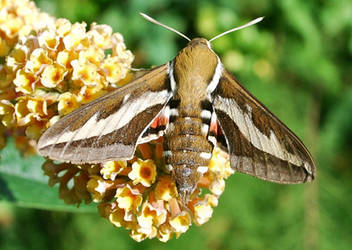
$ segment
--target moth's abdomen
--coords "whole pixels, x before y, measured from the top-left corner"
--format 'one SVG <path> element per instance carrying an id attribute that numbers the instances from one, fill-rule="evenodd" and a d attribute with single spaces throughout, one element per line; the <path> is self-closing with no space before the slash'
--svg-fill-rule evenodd
<path id="1" fill-rule="evenodd" d="M 185 116 L 184 112 L 174 111 L 171 107 L 169 126 L 165 135 L 164 146 L 164 154 L 166 162 L 171 168 L 173 177 L 176 183 L 181 200 L 187 202 L 190 196 L 193 192 L 202 174 L 207 171 L 207 167 L 212 154 L 213 146 L 207 139 L 209 124 L 205 124 L 201 117 L 200 112 L 199 115 L 188 116 L 188 111 Z"/>

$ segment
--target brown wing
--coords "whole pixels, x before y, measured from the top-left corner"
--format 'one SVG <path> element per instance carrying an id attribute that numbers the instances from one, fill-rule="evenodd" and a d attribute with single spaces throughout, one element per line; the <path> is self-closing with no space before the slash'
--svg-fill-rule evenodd
<path id="1" fill-rule="evenodd" d="M 147 74 L 112 92 L 93 101 L 69 114 L 61 119 L 47 130 L 41 137 L 37 147 L 40 154 L 56 160 L 72 162 L 73 163 L 96 163 L 109 160 L 122 159 L 131 159 L 134 153 L 138 139 L 148 127 L 155 117 L 160 113 L 171 96 L 167 71 L 167 65 L 162 65 Z"/>
<path id="2" fill-rule="evenodd" d="M 238 171 L 266 180 L 281 183 L 299 183 L 313 180 L 315 176 L 316 167 L 310 154 L 302 142 L 276 117 L 262 104 L 257 100 L 228 72 L 224 70 L 219 83 L 213 94 L 213 104 L 216 115 L 225 137 L 230 158 L 232 168 Z"/>

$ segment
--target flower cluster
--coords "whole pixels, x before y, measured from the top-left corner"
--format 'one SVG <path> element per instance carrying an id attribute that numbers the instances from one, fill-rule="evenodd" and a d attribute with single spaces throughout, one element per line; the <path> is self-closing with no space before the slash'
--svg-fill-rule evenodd
<path id="1" fill-rule="evenodd" d="M 50 17 L 48 14 L 41 12 L 36 7 L 34 3 L 28 0 L 1 0 L 0 3 L 0 59 L 6 56 L 16 43 L 19 36 L 28 35 L 32 30 L 37 31 L 43 28 L 48 24 L 52 24 L 54 22 L 54 18 Z"/>
<path id="2" fill-rule="evenodd" d="M 133 59 L 132 53 L 126 49 L 122 36 L 118 33 L 113 34 L 110 25 L 100 25 L 93 23 L 87 32 L 85 23 L 71 23 L 65 19 L 59 19 L 43 28 L 26 36 L 19 36 L 18 42 L 10 52 L 0 72 L 0 117 L 2 125 L 10 129 L 17 128 L 13 136 L 23 138 L 21 145 L 17 144 L 23 154 L 34 151 L 32 145 L 36 145 L 31 140 L 36 141 L 45 130 L 62 116 L 90 101 L 127 82 L 130 76 L 128 72 Z"/>
<path id="3" fill-rule="evenodd" d="M 141 241 L 147 238 L 157 238 L 161 241 L 166 242 L 174 236 L 178 236 L 187 231 L 191 224 L 201 225 L 205 223 L 212 217 L 213 207 L 217 206 L 219 197 L 224 190 L 225 185 L 224 180 L 234 172 L 229 163 L 228 155 L 218 148 L 214 148 L 213 154 L 209 164 L 208 170 L 201 179 L 193 197 L 187 204 L 182 204 L 179 198 L 175 184 L 170 172 L 166 168 L 162 156 L 162 138 L 155 141 L 138 146 L 136 155 L 141 155 L 128 161 L 109 161 L 99 165 L 83 166 L 75 166 L 65 163 L 57 164 L 49 160 L 43 165 L 43 170 L 50 177 L 49 185 L 59 183 L 60 197 L 68 204 L 94 201 L 98 206 L 101 216 L 107 219 L 114 225 L 118 227 L 124 227 L 130 231 L 130 236 L 137 241 Z M 69 188 L 67 183 L 73 179 L 73 185 Z"/>

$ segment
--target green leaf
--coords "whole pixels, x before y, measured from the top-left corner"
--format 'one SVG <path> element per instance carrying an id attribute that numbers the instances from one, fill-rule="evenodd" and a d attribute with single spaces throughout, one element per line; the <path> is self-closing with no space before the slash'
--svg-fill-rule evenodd
<path id="1" fill-rule="evenodd" d="M 74 212 L 96 212 L 96 208 L 94 204 L 86 205 L 82 205 L 78 208 L 74 205 L 68 205 L 58 198 L 58 187 L 48 187 L 48 177 L 44 175 L 41 166 L 44 161 L 43 157 L 35 156 L 22 158 L 16 149 L 12 140 L 10 140 L 6 148 L 1 150 L 0 169 L 0 201 L 6 202 L 23 207 Z"/>

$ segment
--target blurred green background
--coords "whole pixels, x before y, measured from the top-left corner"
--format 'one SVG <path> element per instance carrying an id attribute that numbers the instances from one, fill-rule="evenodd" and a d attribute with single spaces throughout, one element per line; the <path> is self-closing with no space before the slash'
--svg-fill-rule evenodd
<path id="1" fill-rule="evenodd" d="M 180 249 L 351 249 L 352 245 L 352 85 L 352 2 L 348 0 L 318 0 L 314 1 L 296 0 L 273 1 L 265 0 L 168 1 L 158 0 L 127 0 L 119 1 L 97 0 L 37 0 L 36 3 L 41 9 L 57 17 L 65 17 L 73 22 L 78 21 L 105 23 L 124 36 L 127 46 L 136 56 L 134 67 L 147 67 L 164 63 L 173 58 L 188 42 L 175 34 L 148 22 L 139 16 L 137 12 L 144 12 L 191 37 L 201 36 L 208 39 L 224 31 L 244 23 L 259 16 L 265 16 L 264 20 L 255 26 L 225 36 L 213 42 L 213 47 L 220 57 L 226 68 L 233 72 L 245 86 L 303 140 L 314 156 L 318 167 L 318 175 L 314 184 L 298 185 L 281 185 L 269 183 L 241 174 L 231 176 L 210 221 L 201 227 L 194 226 L 177 240 L 173 239 L 165 244 L 153 239 L 138 243 L 130 239 L 126 230 L 113 227 L 108 221 L 99 217 L 97 213 L 81 213 L 59 212 L 16 207 L 0 202 L 0 250 L 25 249 Z"/>

